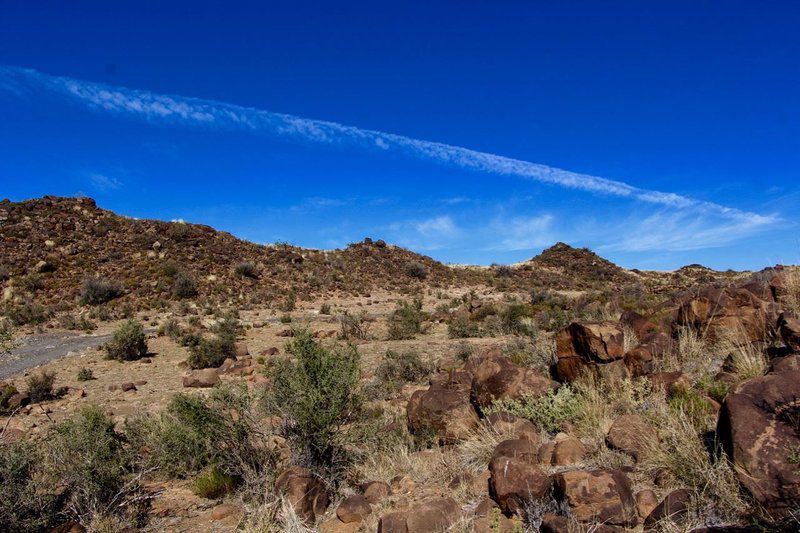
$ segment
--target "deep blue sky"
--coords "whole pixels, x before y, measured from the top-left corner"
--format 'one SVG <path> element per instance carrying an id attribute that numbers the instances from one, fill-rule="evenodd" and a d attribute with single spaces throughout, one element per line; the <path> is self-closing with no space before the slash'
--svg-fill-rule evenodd
<path id="1" fill-rule="evenodd" d="M 29 68 L 44 74 L 285 113 L 453 145 L 620 181 L 637 188 L 666 192 L 737 209 L 734 215 L 660 205 L 446 165 L 396 152 L 180 124 L 165 125 L 111 113 L 99 113 L 55 95 L 0 90 L 0 196 L 17 200 L 49 194 L 93 196 L 101 206 L 128 215 L 205 223 L 257 242 L 284 240 L 309 247 L 340 247 L 369 235 L 387 239 L 449 262 L 518 262 L 558 240 L 590 247 L 625 266 L 666 269 L 697 261 L 718 268 L 759 268 L 773 263 L 800 263 L 800 36 L 800 4 L 789 2 L 406 2 L 390 7 L 381 2 L 40 2 L 0 0 L 0 65 Z"/>

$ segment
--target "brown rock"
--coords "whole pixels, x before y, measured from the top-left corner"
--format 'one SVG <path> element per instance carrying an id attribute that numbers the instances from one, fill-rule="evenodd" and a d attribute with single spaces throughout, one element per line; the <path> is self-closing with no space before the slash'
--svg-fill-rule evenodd
<path id="1" fill-rule="evenodd" d="M 443 372 L 433 378 L 428 389 L 415 392 L 409 401 L 407 408 L 408 427 L 412 434 L 431 430 L 435 431 L 441 443 L 453 443 L 469 437 L 479 423 L 479 418 L 470 400 L 470 392 L 472 380 L 472 375 L 468 372 L 459 371 L 451 373 Z"/>
<path id="2" fill-rule="evenodd" d="M 348 497 L 344 499 L 337 509 L 336 514 L 339 520 L 345 523 L 357 523 L 362 521 L 373 512 L 370 504 L 364 496 L 356 494 Z"/>
<path id="3" fill-rule="evenodd" d="M 580 440 L 574 437 L 568 436 L 563 436 L 560 438 L 556 438 L 552 454 L 551 465 L 562 466 L 577 463 L 583 459 L 585 452 L 584 448 Z"/>
<path id="4" fill-rule="evenodd" d="M 248 345 L 244 342 L 238 341 L 234 343 L 235 351 L 235 355 L 237 359 L 245 357 L 249 355 Z"/>
<path id="5" fill-rule="evenodd" d="M 515 533 L 523 530 L 523 521 L 517 516 L 507 517 L 498 511 L 483 517 L 477 517 L 472 524 L 472 533 Z"/>
<path id="6" fill-rule="evenodd" d="M 800 498 L 800 469 L 786 461 L 789 451 L 800 449 L 800 434 L 797 429 L 797 421 L 800 417 L 800 370 L 787 370 L 747 380 L 729 392 L 725 399 L 718 419 L 717 434 L 726 452 L 733 462 L 740 482 L 764 510 L 777 519 L 786 517 Z"/>
<path id="7" fill-rule="evenodd" d="M 381 517 L 378 526 L 378 533 L 436 533 L 447 530 L 457 522 L 460 514 L 460 510 L 456 502 L 451 498 L 440 498 L 423 501 L 415 505 L 407 511 L 397 511 Z"/>
<path id="8" fill-rule="evenodd" d="M 476 517 L 485 517 L 493 515 L 493 509 L 499 509 L 499 508 L 496 502 L 490 498 L 486 497 L 481 500 L 476 507 L 474 513 Z"/>
<path id="9" fill-rule="evenodd" d="M 552 465 L 553 452 L 555 447 L 555 442 L 549 441 L 542 444 L 539 448 L 537 456 L 539 464 L 546 465 Z"/>
<path id="10" fill-rule="evenodd" d="M 215 507 L 212 511 L 211 515 L 211 519 L 215 521 L 224 519 L 230 516 L 232 516 L 240 512 L 240 510 L 237 506 L 230 504 L 222 504 Z"/>
<path id="11" fill-rule="evenodd" d="M 630 482 L 625 474 L 618 470 L 578 471 L 561 472 L 555 476 L 555 481 L 558 499 L 569 506 L 574 517 L 581 523 L 600 522 L 609 525 L 631 527 L 637 523 L 637 515 L 635 501 L 632 494 Z"/>
<path id="12" fill-rule="evenodd" d="M 538 453 L 538 446 L 533 442 L 527 439 L 511 439 L 500 442 L 495 448 L 491 459 L 506 457 L 519 459 L 527 463 L 533 464 L 537 461 Z"/>
<path id="13" fill-rule="evenodd" d="M 489 467 L 491 473 L 490 486 L 490 494 L 504 512 L 509 513 L 515 513 L 521 515 L 527 502 L 539 500 L 545 497 L 549 494 L 552 484 L 550 478 L 543 472 L 539 466 L 531 464 L 520 459 L 504 457 L 497 457 L 492 460 Z"/>
<path id="14" fill-rule="evenodd" d="M 513 363 L 508 357 L 491 354 L 468 361 L 465 367 L 474 377 L 472 385 L 472 397 L 481 408 L 486 408 L 498 399 L 518 399 L 524 396 L 539 396 L 547 392 L 558 388 L 558 383 L 543 375 L 529 368 L 523 368 Z"/>
<path id="15" fill-rule="evenodd" d="M 127 382 L 120 385 L 120 389 L 124 392 L 132 391 L 136 391 L 137 389 L 133 382 Z"/>
<path id="16" fill-rule="evenodd" d="M 751 292 L 745 289 L 709 287 L 696 296 L 685 301 L 678 309 L 675 324 L 675 328 L 689 327 L 702 332 L 711 340 L 727 337 L 743 337 L 742 340 L 763 341 L 768 335 L 766 304 Z"/>
<path id="17" fill-rule="evenodd" d="M 654 389 L 661 388 L 670 394 L 676 386 L 688 388 L 690 387 L 690 382 L 686 374 L 680 371 L 675 371 L 673 372 L 667 372 L 653 373 L 650 377 Z"/>
<path id="18" fill-rule="evenodd" d="M 679 489 L 668 494 L 660 504 L 654 508 L 652 512 L 647 517 L 644 522 L 645 529 L 650 529 L 657 526 L 660 522 L 668 520 L 676 524 L 680 524 L 686 517 L 691 501 L 691 492 L 685 489 Z"/>
<path id="19" fill-rule="evenodd" d="M 515 438 L 525 438 L 533 442 L 538 443 L 540 439 L 538 430 L 530 421 L 507 412 L 495 412 L 490 414 L 486 417 L 485 422 L 496 432 L 500 435 Z"/>
<path id="20" fill-rule="evenodd" d="M 779 322 L 779 329 L 781 337 L 785 344 L 795 352 L 800 354 L 800 319 L 790 317 L 782 316 Z"/>
<path id="21" fill-rule="evenodd" d="M 217 369 L 209 368 L 208 369 L 204 369 L 192 371 L 190 373 L 183 377 L 183 387 L 200 388 L 208 388 L 213 387 L 220 382 L 220 381 Z"/>
<path id="22" fill-rule="evenodd" d="M 371 504 L 377 504 L 390 495 L 391 495 L 391 489 L 389 485 L 380 481 L 372 481 L 362 484 L 361 487 L 364 498 Z"/>
<path id="23" fill-rule="evenodd" d="M 624 359 L 624 345 L 623 332 L 619 325 L 611 322 L 593 323 L 584 323 L 574 322 L 557 333 L 556 340 L 558 361 L 556 367 L 558 376 L 561 381 L 572 382 L 584 371 L 590 371 L 596 374 L 603 374 L 608 372 L 600 367 Z M 615 369 L 613 374 L 618 374 L 619 370 Z"/>
<path id="24" fill-rule="evenodd" d="M 658 435 L 655 429 L 640 416 L 635 414 L 630 415 L 623 415 L 614 420 L 606 436 L 606 442 L 610 448 L 621 451 L 629 455 L 638 461 L 642 455 L 647 449 L 658 441 Z"/>
<path id="25" fill-rule="evenodd" d="M 315 476 L 307 469 L 294 465 L 282 473 L 277 479 L 275 485 L 276 492 L 285 494 L 296 513 L 308 523 L 313 524 L 319 517 L 323 515 L 329 504 L 329 497 L 324 483 Z"/>
<path id="26" fill-rule="evenodd" d="M 260 355 L 269 356 L 278 355 L 280 352 L 278 348 L 276 347 L 271 347 L 269 348 L 261 351 Z"/>
<path id="27" fill-rule="evenodd" d="M 645 489 L 638 492 L 635 497 L 636 501 L 637 512 L 640 518 L 644 519 L 658 506 L 659 502 L 655 493 L 649 489 Z"/>
<path id="28" fill-rule="evenodd" d="M 567 517 L 558 515 L 551 513 L 544 514 L 540 528 L 540 533 L 580 533 L 580 529 L 575 523 L 570 521 Z"/>
<path id="29" fill-rule="evenodd" d="M 359 522 L 345 523 L 340 520 L 336 517 L 333 517 L 322 523 L 319 528 L 320 533 L 355 533 L 360 529 L 361 525 Z"/>

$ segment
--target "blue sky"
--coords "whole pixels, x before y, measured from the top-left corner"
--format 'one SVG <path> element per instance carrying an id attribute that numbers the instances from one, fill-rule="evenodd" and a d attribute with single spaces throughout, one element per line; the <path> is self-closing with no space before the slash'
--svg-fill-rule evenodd
<path id="1" fill-rule="evenodd" d="M 0 196 L 17 200 L 49 194 L 93 196 L 101 206 L 130 216 L 202 222 L 257 242 L 287 241 L 307 247 L 334 248 L 372 235 L 450 262 L 487 264 L 523 260 L 558 240 L 590 248 L 627 267 L 667 269 L 698 261 L 716 268 L 758 268 L 777 263 L 800 263 L 800 38 L 800 7 L 793 3 L 697 2 L 436 2 L 386 6 L 381 3 L 103 2 L 0 2 Z"/>

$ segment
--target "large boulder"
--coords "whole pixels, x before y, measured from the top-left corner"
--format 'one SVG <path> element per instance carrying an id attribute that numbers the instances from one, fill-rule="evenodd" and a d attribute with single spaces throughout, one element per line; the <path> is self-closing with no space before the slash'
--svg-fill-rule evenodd
<path id="1" fill-rule="evenodd" d="M 311 525 L 325 513 L 330 501 L 329 496 L 324 483 L 307 469 L 299 466 L 292 466 L 277 477 L 275 485 L 275 492 L 284 494 L 298 516 Z"/>
<path id="2" fill-rule="evenodd" d="M 407 509 L 390 513 L 381 517 L 378 526 L 378 533 L 436 533 L 447 530 L 457 522 L 460 516 L 460 510 L 458 504 L 450 497 L 432 499 L 420 502 Z"/>
<path id="3" fill-rule="evenodd" d="M 407 406 L 407 417 L 409 430 L 413 433 L 434 430 L 441 443 L 452 443 L 468 438 L 479 424 L 479 417 L 470 400 L 470 395 L 472 384 L 472 377 L 471 373 L 463 371 L 443 372 L 432 378 L 428 389 L 417 391 L 411 397 Z"/>
<path id="4" fill-rule="evenodd" d="M 473 375 L 472 396 L 477 405 L 481 408 L 489 407 L 494 401 L 507 398 L 518 399 L 524 396 L 539 396 L 558 388 L 558 383 L 530 368 L 524 368 L 515 364 L 507 357 L 499 355 L 488 355 L 470 360 L 464 368 Z"/>
<path id="5" fill-rule="evenodd" d="M 786 370 L 747 380 L 728 393 L 721 409 L 717 429 L 718 437 L 734 464 L 740 482 L 764 510 L 777 519 L 786 517 L 800 499 L 800 470 L 787 459 L 792 452 L 800 448 L 800 370 Z"/>
<path id="6" fill-rule="evenodd" d="M 714 340 L 729 337 L 733 337 L 741 341 L 764 341 L 770 333 L 766 302 L 762 301 L 751 292 L 745 289 L 708 287 L 695 296 L 683 302 L 678 309 L 675 323 L 676 327 L 691 327 L 697 331 L 704 332 L 709 339 Z"/>
<path id="7" fill-rule="evenodd" d="M 783 341 L 793 352 L 800 353 L 800 319 L 782 315 L 779 321 L 779 331 Z"/>
<path id="8" fill-rule="evenodd" d="M 490 493 L 501 509 L 505 513 L 522 515 L 527 502 L 542 500 L 549 495 L 552 485 L 552 480 L 540 467 L 520 458 L 499 456 L 492 459 L 489 468 L 491 474 L 490 483 Z"/>
<path id="9" fill-rule="evenodd" d="M 574 322 L 557 333 L 556 344 L 558 361 L 556 367 L 558 376 L 561 381 L 570 382 L 574 380 L 583 372 L 590 371 L 601 377 L 610 377 L 626 372 L 623 359 L 624 355 L 624 335 L 622 329 L 618 324 L 610 322 L 592 323 Z"/>
<path id="10" fill-rule="evenodd" d="M 356 523 L 361 522 L 373 512 L 370 504 L 364 496 L 359 494 L 355 494 L 344 499 L 337 509 L 336 514 L 338 519 L 344 523 Z"/>
<path id="11" fill-rule="evenodd" d="M 677 489 L 668 494 L 660 504 L 656 506 L 646 518 L 644 524 L 645 529 L 652 529 L 668 520 L 675 524 L 679 524 L 683 522 L 687 515 L 691 504 L 692 496 L 690 491 L 686 489 Z"/>
<path id="12" fill-rule="evenodd" d="M 206 368 L 208 369 L 193 370 L 183 377 L 183 386 L 190 388 L 211 388 L 218 384 L 220 381 L 218 370 L 213 368 Z"/>
<path id="13" fill-rule="evenodd" d="M 599 522 L 608 525 L 626 527 L 633 527 L 638 522 L 636 503 L 632 493 L 630 481 L 623 472 L 616 470 L 587 471 L 575 470 L 561 473 L 555 475 L 556 497 L 564 504 L 568 505 L 572 514 L 578 522 L 584 523 Z"/>

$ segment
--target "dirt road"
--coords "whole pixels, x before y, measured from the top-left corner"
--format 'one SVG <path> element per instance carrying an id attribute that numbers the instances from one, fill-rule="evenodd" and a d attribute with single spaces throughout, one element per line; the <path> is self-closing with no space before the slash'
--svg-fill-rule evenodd
<path id="1" fill-rule="evenodd" d="M 8 354 L 0 354 L 0 380 L 22 373 L 27 370 L 49 362 L 69 354 L 101 345 L 111 338 L 111 335 L 85 335 L 68 332 L 48 332 L 29 336 L 18 339 L 17 346 Z"/>

